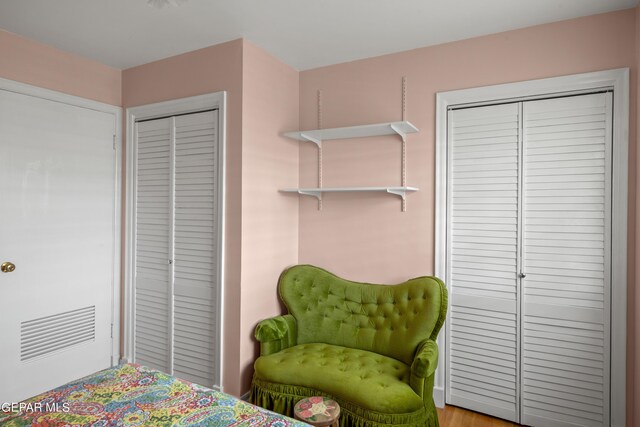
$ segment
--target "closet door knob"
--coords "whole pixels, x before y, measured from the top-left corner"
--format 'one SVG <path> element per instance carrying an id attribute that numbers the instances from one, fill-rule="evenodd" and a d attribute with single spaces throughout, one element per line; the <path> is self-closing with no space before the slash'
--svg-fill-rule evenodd
<path id="1" fill-rule="evenodd" d="M 519 273 L 518 277 L 522 279 L 526 277 L 526 274 L 522 273 Z"/>
<path id="2" fill-rule="evenodd" d="M 15 266 L 13 263 L 9 262 L 5 262 L 0 265 L 0 271 L 2 271 L 4 273 L 9 273 L 14 271 L 15 270 Z"/>

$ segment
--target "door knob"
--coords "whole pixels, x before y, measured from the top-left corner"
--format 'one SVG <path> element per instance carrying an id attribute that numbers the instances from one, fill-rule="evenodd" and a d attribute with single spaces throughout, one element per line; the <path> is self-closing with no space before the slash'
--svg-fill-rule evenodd
<path id="1" fill-rule="evenodd" d="M 9 262 L 5 262 L 0 265 L 0 271 L 2 271 L 4 273 L 9 273 L 14 271 L 15 270 L 15 266 L 13 263 Z"/>

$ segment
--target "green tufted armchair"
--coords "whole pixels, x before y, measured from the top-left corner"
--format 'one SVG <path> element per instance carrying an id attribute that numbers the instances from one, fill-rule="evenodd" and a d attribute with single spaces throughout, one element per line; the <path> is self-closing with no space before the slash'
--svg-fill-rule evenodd
<path id="1" fill-rule="evenodd" d="M 295 403 L 301 398 L 317 395 L 328 395 L 341 405 L 341 427 L 365 427 L 392 426 L 415 427 L 438 426 L 437 414 L 432 397 L 438 351 L 435 340 L 445 318 L 447 307 L 447 292 L 443 282 L 435 277 L 419 277 L 394 286 L 359 283 L 345 280 L 315 266 L 299 265 L 284 271 L 278 282 L 279 295 L 290 313 L 260 322 L 255 333 L 261 347 L 261 356 L 256 360 L 250 398 L 252 403 L 292 417 Z"/>

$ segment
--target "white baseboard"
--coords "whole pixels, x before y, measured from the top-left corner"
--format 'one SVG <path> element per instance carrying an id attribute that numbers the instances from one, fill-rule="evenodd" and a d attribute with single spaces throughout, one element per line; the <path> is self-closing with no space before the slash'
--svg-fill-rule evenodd
<path id="1" fill-rule="evenodd" d="M 444 408 L 445 404 L 444 393 L 444 388 L 442 387 L 434 387 L 433 393 L 433 397 L 434 401 L 436 407 L 440 408 Z"/>

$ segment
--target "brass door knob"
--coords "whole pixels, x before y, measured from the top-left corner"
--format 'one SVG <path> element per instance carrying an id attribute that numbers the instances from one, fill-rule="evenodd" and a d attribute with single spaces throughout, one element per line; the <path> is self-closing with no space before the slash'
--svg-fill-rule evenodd
<path id="1" fill-rule="evenodd" d="M 0 271 L 2 271 L 4 273 L 9 273 L 14 271 L 15 270 L 15 266 L 13 263 L 9 262 L 5 262 L 0 265 Z"/>

